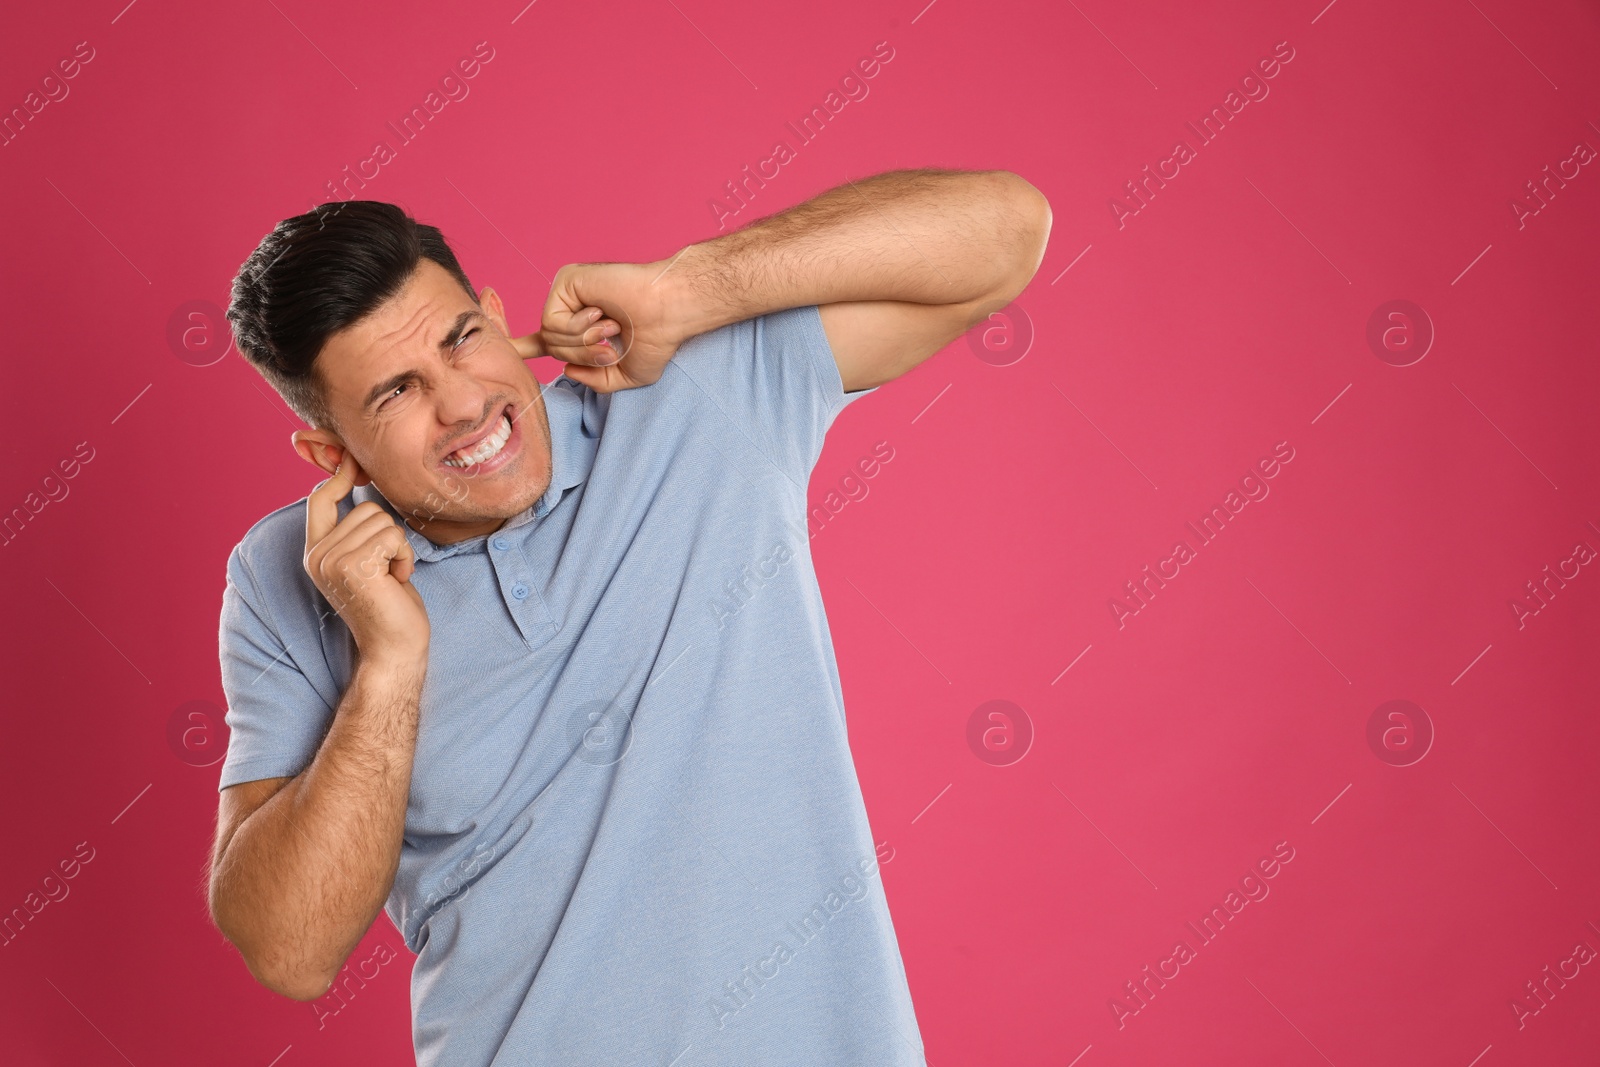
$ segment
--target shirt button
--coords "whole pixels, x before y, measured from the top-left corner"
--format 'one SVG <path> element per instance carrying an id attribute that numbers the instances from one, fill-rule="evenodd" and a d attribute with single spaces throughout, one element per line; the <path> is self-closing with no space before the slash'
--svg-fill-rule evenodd
<path id="1" fill-rule="evenodd" d="M 494 548 L 500 550 L 506 550 L 509 546 L 507 541 L 502 537 L 495 537 L 492 542 Z"/>
<path id="2" fill-rule="evenodd" d="M 526 598 L 529 594 L 529 588 L 524 584 L 519 582 L 512 587 L 511 592 L 514 598 L 520 601 Z"/>

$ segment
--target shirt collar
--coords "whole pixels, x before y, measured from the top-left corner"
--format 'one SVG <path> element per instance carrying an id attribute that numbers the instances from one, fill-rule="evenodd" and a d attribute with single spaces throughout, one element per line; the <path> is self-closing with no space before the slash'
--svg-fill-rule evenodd
<path id="1" fill-rule="evenodd" d="M 375 502 L 396 519 L 407 538 L 418 561 L 436 561 L 467 551 L 481 550 L 488 539 L 537 521 L 549 513 L 567 492 L 585 481 L 591 469 L 598 445 L 600 423 L 594 402 L 598 397 L 580 383 L 563 375 L 541 389 L 551 438 L 552 470 L 550 485 L 535 504 L 510 518 L 496 532 L 445 545 L 436 544 L 404 523 L 399 512 L 372 483 L 352 489 L 350 507 L 369 500 Z"/>

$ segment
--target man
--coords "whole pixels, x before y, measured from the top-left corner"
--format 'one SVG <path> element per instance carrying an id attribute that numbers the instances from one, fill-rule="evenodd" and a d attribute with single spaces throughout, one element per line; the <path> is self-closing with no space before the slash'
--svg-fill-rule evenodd
<path id="1" fill-rule="evenodd" d="M 1018 295 L 1040 264 L 1051 221 L 1045 197 L 1014 173 L 920 170 L 853 181 L 785 212 L 649 264 L 571 264 L 556 273 L 537 334 L 513 338 L 500 295 L 473 289 L 441 235 L 388 204 L 352 201 L 282 221 L 241 267 L 228 313 L 239 349 L 309 424 L 291 443 L 327 480 L 253 526 L 228 559 L 219 644 L 232 738 L 222 772 L 210 891 L 212 917 L 262 985 L 300 1001 L 323 998 L 382 907 L 417 957 L 412 976 L 413 1036 L 418 1064 L 899 1065 L 925 1062 L 848 742 L 836 663 L 807 543 L 806 486 L 829 426 L 846 404 L 906 372 Z M 544 355 L 566 362 L 565 373 L 543 389 L 523 361 Z"/>

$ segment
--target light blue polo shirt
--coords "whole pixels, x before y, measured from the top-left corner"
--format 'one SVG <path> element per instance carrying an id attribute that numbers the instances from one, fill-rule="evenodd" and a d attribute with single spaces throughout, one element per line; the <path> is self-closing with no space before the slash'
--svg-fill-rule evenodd
<path id="1" fill-rule="evenodd" d="M 415 1049 L 421 1067 L 616 1065 L 854 1067 L 924 1064 L 920 1038 L 848 742 L 839 676 L 806 534 L 806 486 L 830 425 L 847 403 L 873 390 L 846 394 L 814 305 L 729 325 L 686 341 L 655 385 L 604 395 L 562 376 L 543 391 L 554 451 L 552 484 L 537 504 L 492 534 L 441 547 L 403 525 L 417 556 L 413 581 L 429 611 L 431 644 L 401 859 L 385 910 L 417 958 L 410 985 Z M 311 762 L 351 676 L 353 641 L 304 571 L 304 498 L 261 519 L 229 555 L 220 626 L 221 667 L 231 736 L 218 787 L 301 772 Z M 395 509 L 369 484 L 339 503 L 340 516 L 365 499 Z"/>

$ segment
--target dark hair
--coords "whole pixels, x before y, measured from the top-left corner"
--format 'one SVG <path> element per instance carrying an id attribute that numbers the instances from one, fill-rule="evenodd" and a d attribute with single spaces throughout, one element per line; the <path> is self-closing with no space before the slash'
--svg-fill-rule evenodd
<path id="1" fill-rule="evenodd" d="M 447 270 L 477 302 L 471 285 L 439 228 L 417 222 L 398 206 L 380 201 L 351 200 L 320 205 L 309 212 L 280 221 L 242 264 L 234 280 L 227 314 L 237 348 L 302 419 L 315 428 L 333 428 L 323 379 L 316 373 L 315 360 L 330 335 L 357 322 L 399 292 L 425 257 Z"/>

